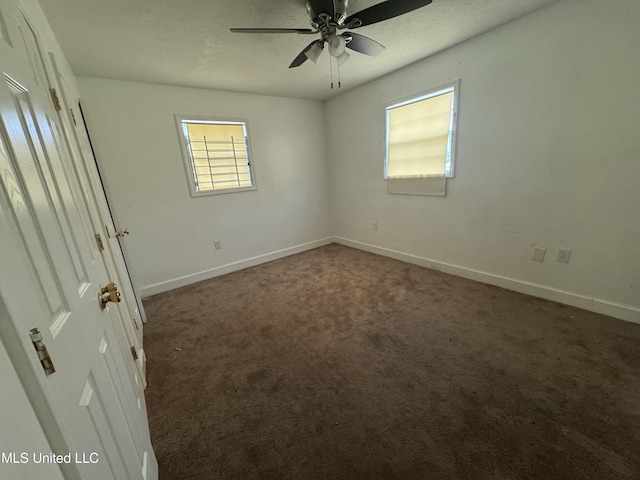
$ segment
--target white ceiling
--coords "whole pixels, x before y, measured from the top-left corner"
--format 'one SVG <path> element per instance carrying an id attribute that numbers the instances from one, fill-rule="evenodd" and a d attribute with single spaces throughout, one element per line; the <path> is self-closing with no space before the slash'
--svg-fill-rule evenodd
<path id="1" fill-rule="evenodd" d="M 330 89 L 329 57 L 326 48 L 317 66 L 309 61 L 294 69 L 287 68 L 294 57 L 316 37 L 296 34 L 242 34 L 229 32 L 230 27 L 263 27 L 310 28 L 304 0 L 39 0 L 76 75 L 313 99 L 325 99 L 436 53 L 558 0 L 435 0 L 432 4 L 405 15 L 353 31 L 373 38 L 387 47 L 378 57 L 370 57 L 353 52 L 350 59 L 340 68 L 342 89 Z M 354 13 L 375 4 L 381 0 L 351 0 L 348 12 Z"/>

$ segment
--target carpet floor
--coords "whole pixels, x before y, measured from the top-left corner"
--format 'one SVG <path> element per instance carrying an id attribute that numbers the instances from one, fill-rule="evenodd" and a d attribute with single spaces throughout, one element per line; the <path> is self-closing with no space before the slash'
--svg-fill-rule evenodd
<path id="1" fill-rule="evenodd" d="M 160 479 L 382 479 L 495 479 L 640 479 L 640 326 L 619 320 L 334 244 L 144 299 L 146 312 L 145 349 L 148 359 L 147 403 L 152 438 L 160 467 Z"/>

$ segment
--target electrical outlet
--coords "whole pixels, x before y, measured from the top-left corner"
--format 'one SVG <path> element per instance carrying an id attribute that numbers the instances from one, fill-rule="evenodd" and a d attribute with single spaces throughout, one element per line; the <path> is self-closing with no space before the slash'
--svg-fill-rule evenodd
<path id="1" fill-rule="evenodd" d="M 565 263 L 569 263 L 572 251 L 571 249 L 563 248 L 558 248 L 558 251 L 556 259 L 557 262 Z"/>
<path id="2" fill-rule="evenodd" d="M 544 247 L 534 247 L 533 249 L 533 253 L 531 259 L 535 261 L 542 262 L 543 262 L 545 257 L 546 251 L 547 249 Z"/>
<path id="3" fill-rule="evenodd" d="M 376 220 L 374 221 L 373 222 L 373 231 L 377 231 L 378 229 L 378 221 Z"/>
<path id="4" fill-rule="evenodd" d="M 216 250 L 220 250 L 222 248 L 221 246 L 221 242 L 219 240 L 215 240 L 214 242 L 214 246 Z"/>

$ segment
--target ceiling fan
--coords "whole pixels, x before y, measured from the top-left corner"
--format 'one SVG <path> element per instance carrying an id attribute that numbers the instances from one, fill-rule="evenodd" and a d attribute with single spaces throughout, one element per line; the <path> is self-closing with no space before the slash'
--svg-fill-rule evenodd
<path id="1" fill-rule="evenodd" d="M 310 18 L 310 22 L 313 29 L 303 28 L 231 28 L 231 32 L 242 33 L 273 33 L 320 34 L 320 38 L 312 42 L 299 53 L 288 67 L 292 68 L 300 66 L 309 58 L 316 64 L 326 43 L 328 47 L 329 54 L 337 60 L 338 65 L 343 63 L 351 56 L 345 50 L 347 48 L 366 55 L 375 56 L 381 53 L 386 47 L 369 37 L 348 31 L 341 33 L 337 32 L 347 29 L 355 29 L 383 21 L 401 15 L 430 4 L 433 0 L 387 0 L 350 15 L 347 15 L 348 0 L 307 0 L 306 5 Z"/>

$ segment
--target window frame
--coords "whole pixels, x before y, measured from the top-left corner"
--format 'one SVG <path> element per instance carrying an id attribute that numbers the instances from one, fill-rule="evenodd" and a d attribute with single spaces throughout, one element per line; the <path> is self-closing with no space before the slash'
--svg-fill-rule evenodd
<path id="1" fill-rule="evenodd" d="M 388 181 L 389 127 L 389 110 L 418 102 L 444 94 L 453 91 L 451 122 L 450 127 L 451 136 L 449 154 L 448 169 L 445 169 L 444 179 L 455 178 L 456 145 L 458 116 L 458 105 L 460 93 L 460 79 L 458 78 L 440 85 L 399 97 L 385 103 L 384 108 L 384 113 L 385 117 L 384 122 L 384 180 Z M 424 178 L 417 175 L 409 178 Z"/>
<path id="2" fill-rule="evenodd" d="M 227 116 L 174 114 L 183 162 L 185 170 L 186 178 L 191 197 L 199 197 L 258 190 L 254 162 L 253 150 L 250 143 L 251 136 L 250 132 L 248 119 L 241 117 L 231 117 Z M 183 129 L 183 122 L 190 122 L 199 123 L 243 125 L 246 136 L 246 144 L 249 169 L 252 185 L 248 186 L 224 188 L 200 191 L 196 190 L 196 183 L 194 167 L 188 149 Z"/>

